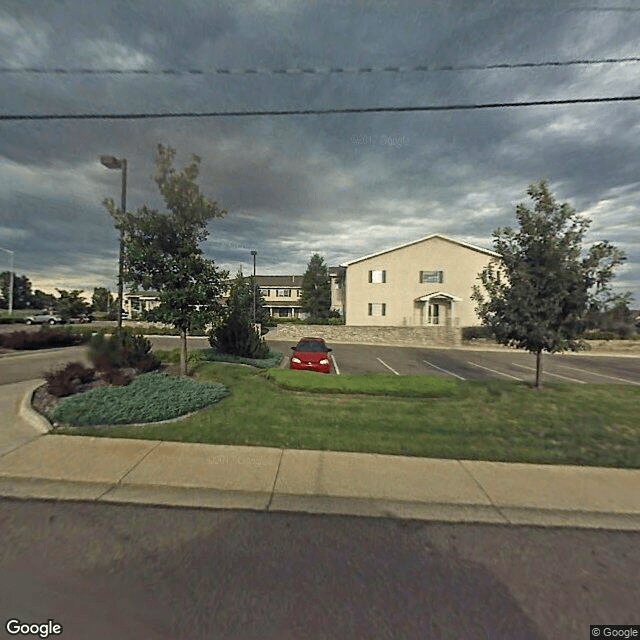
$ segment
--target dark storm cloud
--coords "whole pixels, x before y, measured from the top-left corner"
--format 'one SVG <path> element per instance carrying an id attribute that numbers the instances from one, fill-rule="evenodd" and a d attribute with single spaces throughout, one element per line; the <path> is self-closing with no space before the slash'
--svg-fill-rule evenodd
<path id="1" fill-rule="evenodd" d="M 45 287 L 114 286 L 117 235 L 101 201 L 107 195 L 119 202 L 120 172 L 107 170 L 98 163 L 100 153 L 129 159 L 128 207 L 163 206 L 153 180 L 155 147 L 159 141 L 178 149 L 177 165 L 184 166 L 192 152 L 202 157 L 200 182 L 202 190 L 230 212 L 224 219 L 212 221 L 206 253 L 234 273 L 241 263 L 248 272 L 252 248 L 259 251 L 259 270 L 264 273 L 302 273 L 310 255 L 318 250 L 331 265 L 439 231 L 490 248 L 492 229 L 514 223 L 515 203 L 525 200 L 528 183 L 547 177 L 558 198 L 593 218 L 590 242 L 605 236 L 625 247 L 630 258 L 618 284 L 634 291 L 640 303 L 640 264 L 637 190 L 639 170 L 634 144 L 638 131 L 635 103 L 456 112 L 171 120 L 0 123 L 0 246 L 16 249 L 16 266 Z M 573 2 L 471 2 L 306 2 L 260 0 L 251 3 L 169 2 L 27 2 L 5 1 L 0 12 L 0 51 L 4 66 L 175 69 L 255 69 L 469 65 L 638 56 L 637 32 L 640 20 L 639 12 L 589 11 Z M 202 75 L 0 75 L 1 113 L 50 113 L 194 111 L 435 105 L 639 94 L 638 64 L 504 70 L 430 71 L 398 73 Z"/>

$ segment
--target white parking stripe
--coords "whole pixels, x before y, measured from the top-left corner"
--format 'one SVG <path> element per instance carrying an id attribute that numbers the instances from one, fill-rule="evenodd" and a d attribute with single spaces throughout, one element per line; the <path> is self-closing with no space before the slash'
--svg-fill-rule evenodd
<path id="1" fill-rule="evenodd" d="M 333 362 L 334 368 L 336 372 L 337 375 L 340 375 L 340 372 L 336 361 L 334 356 L 332 355 L 331 354 L 331 358 Z"/>
<path id="2" fill-rule="evenodd" d="M 592 375 L 625 382 L 631 384 L 640 385 L 640 382 L 629 380 L 622 378 L 611 376 L 577 368 L 564 365 L 557 365 L 561 368 L 565 368 L 568 369 L 575 370 L 586 373 Z"/>
<path id="3" fill-rule="evenodd" d="M 424 362 L 430 366 L 435 368 L 441 371 L 451 375 L 459 379 L 464 381 L 466 379 L 465 378 L 447 370 L 441 368 L 425 360 L 422 361 Z"/>
<path id="4" fill-rule="evenodd" d="M 583 384 L 587 384 L 584 381 L 564 376 L 558 374 L 554 374 L 546 371 L 542 371 L 545 376 L 551 376 L 556 377 L 567 380 Z M 510 363 L 514 366 L 520 367 L 535 372 L 535 368 L 528 367 L 514 363 Z"/>
<path id="5" fill-rule="evenodd" d="M 399 375 L 401 375 L 391 367 L 384 362 L 379 358 L 377 358 L 378 361 L 394 373 L 394 374 Z"/>
<path id="6" fill-rule="evenodd" d="M 517 377 L 498 371 L 482 366 L 472 362 L 468 361 L 468 364 L 470 364 L 477 367 L 497 374 L 520 381 L 524 381 L 523 380 Z"/>

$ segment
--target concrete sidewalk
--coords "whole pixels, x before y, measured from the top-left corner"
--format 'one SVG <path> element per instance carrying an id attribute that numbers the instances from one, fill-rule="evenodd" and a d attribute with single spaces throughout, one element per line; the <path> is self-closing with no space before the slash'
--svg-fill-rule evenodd
<path id="1" fill-rule="evenodd" d="M 386 455 L 184 443 L 43 434 L 43 419 L 30 408 L 31 393 L 42 381 L 0 386 L 0 496 L 199 507 L 342 514 L 455 522 L 475 522 L 640 530 L 640 470 L 633 470 L 418 458 Z"/>

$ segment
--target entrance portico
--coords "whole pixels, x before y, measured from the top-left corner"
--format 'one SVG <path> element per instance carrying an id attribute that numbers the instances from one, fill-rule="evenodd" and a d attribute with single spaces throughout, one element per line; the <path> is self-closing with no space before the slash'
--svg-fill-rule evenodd
<path id="1" fill-rule="evenodd" d="M 438 325 L 451 326 L 455 324 L 454 305 L 455 302 L 460 302 L 461 298 L 445 292 L 440 291 L 427 294 L 416 299 L 415 302 L 421 306 L 421 324 L 429 326 L 432 325 Z"/>

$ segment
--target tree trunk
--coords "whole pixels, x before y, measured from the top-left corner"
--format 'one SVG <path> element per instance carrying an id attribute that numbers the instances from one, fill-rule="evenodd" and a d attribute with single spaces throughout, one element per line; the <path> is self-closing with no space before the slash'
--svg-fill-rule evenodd
<path id="1" fill-rule="evenodd" d="M 187 376 L 187 334 L 186 329 L 181 328 L 180 331 L 181 353 L 180 356 L 180 372 L 182 376 Z"/>
<path id="2" fill-rule="evenodd" d="M 541 350 L 536 351 L 536 374 L 535 385 L 536 389 L 540 389 L 541 385 Z"/>

